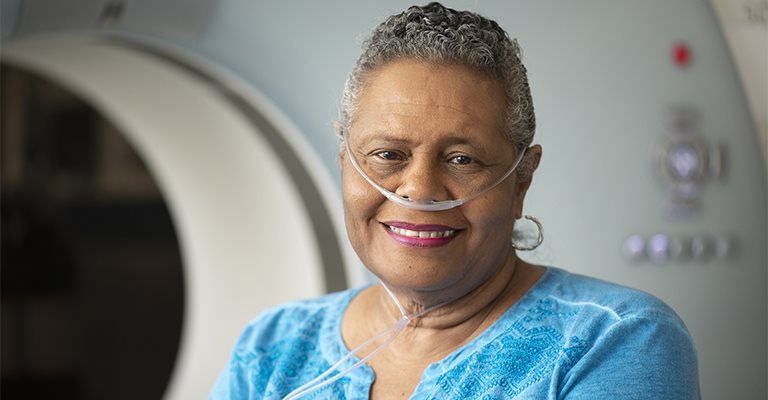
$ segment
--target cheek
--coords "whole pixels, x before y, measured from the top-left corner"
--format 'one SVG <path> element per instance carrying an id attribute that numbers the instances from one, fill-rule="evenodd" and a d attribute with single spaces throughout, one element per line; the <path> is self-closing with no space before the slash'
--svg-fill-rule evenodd
<path id="1" fill-rule="evenodd" d="M 514 224 L 514 213 L 515 201 L 510 197 L 506 196 L 492 201 L 487 201 L 482 204 L 478 203 L 473 216 L 467 214 L 468 219 L 479 232 L 478 240 L 496 243 L 511 240 Z"/>
<path id="2" fill-rule="evenodd" d="M 353 170 L 344 166 L 342 169 L 342 187 L 343 199 L 345 222 L 349 238 L 353 246 L 356 247 L 363 241 L 366 234 L 366 229 L 370 224 L 382 199 L 381 195 L 365 181 Z"/>
<path id="3" fill-rule="evenodd" d="M 366 181 L 350 168 L 342 168 L 342 187 L 345 215 L 350 216 L 356 215 L 360 216 L 370 212 L 375 205 L 376 198 L 378 194 Z"/>

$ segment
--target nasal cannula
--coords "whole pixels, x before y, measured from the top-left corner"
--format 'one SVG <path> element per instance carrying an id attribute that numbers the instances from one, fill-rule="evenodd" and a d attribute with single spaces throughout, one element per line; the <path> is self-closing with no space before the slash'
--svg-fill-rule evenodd
<path id="1" fill-rule="evenodd" d="M 397 298 L 382 281 L 381 284 L 389 295 L 394 301 L 401 314 L 401 318 L 391 327 L 386 329 L 367 340 L 352 350 L 345 356 L 323 373 L 311 381 L 294 390 L 282 399 L 285 400 L 294 400 L 306 395 L 332 383 L 348 374 L 365 363 L 379 352 L 385 348 L 403 332 L 407 326 L 412 320 L 428 313 L 448 303 L 447 302 L 434 305 L 414 314 L 408 315 L 405 309 Z M 390 333 L 386 340 L 369 354 L 350 367 L 326 380 L 322 380 L 339 369 L 342 364 L 357 353 L 388 333 Z"/>
<path id="2" fill-rule="evenodd" d="M 401 314 L 401 318 L 392 326 L 380 332 L 356 347 L 322 374 L 289 393 L 283 400 L 295 400 L 330 384 L 340 379 L 365 363 L 396 339 L 413 319 L 420 317 L 448 303 L 443 303 L 432 306 L 414 314 L 408 315 L 405 309 L 397 298 L 382 281 L 381 284 L 397 306 Z M 348 130 L 343 129 L 343 139 L 347 154 L 354 168 L 364 179 L 381 193 L 386 198 L 403 207 L 423 211 L 441 211 L 455 208 L 487 192 L 509 177 L 519 164 L 526 151 L 521 151 L 510 168 L 501 176 L 485 188 L 464 198 L 451 200 L 420 202 L 394 193 L 381 186 L 366 174 L 359 165 L 353 155 L 349 143 Z M 386 336 L 384 342 L 363 358 L 350 367 L 327 379 L 333 372 L 337 372 L 342 364 L 375 341 Z"/>
<path id="3" fill-rule="evenodd" d="M 514 172 L 524 156 L 526 150 L 520 151 L 515 160 L 507 171 L 497 179 L 481 190 L 466 197 L 459 199 L 436 201 L 438 200 L 432 200 L 424 202 L 417 201 L 397 194 L 383 187 L 366 174 L 360 166 L 353 155 L 349 142 L 349 134 L 347 129 L 343 129 L 343 140 L 347 154 L 353 167 L 365 180 L 382 194 L 387 199 L 397 204 L 406 208 L 424 211 L 441 211 L 451 209 L 459 206 L 489 191 L 501 183 Z"/>

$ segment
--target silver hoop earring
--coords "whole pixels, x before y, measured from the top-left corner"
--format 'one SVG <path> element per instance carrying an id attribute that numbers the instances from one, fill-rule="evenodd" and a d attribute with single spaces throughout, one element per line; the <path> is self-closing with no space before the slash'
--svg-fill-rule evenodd
<path id="1" fill-rule="evenodd" d="M 544 238 L 543 227 L 539 220 L 535 217 L 530 215 L 525 215 L 524 218 L 533 222 L 537 227 L 538 232 L 536 240 L 533 244 L 529 246 L 525 246 L 516 244 L 514 238 L 511 241 L 512 247 L 520 251 L 530 251 L 535 249 L 540 246 Z"/>

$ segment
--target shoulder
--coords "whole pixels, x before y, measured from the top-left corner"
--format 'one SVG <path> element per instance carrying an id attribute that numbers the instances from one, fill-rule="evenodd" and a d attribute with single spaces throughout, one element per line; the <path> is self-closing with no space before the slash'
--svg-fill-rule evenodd
<path id="1" fill-rule="evenodd" d="M 291 302 L 282 304 L 264 311 L 256 318 L 247 324 L 236 344 L 236 348 L 243 349 L 253 349 L 261 347 L 269 347 L 273 342 L 283 341 L 288 338 L 302 338 L 306 340 L 312 337 L 318 337 L 323 326 L 329 319 L 340 318 L 347 303 L 359 289 L 352 289 L 330 294 L 318 298 Z"/>
<path id="2" fill-rule="evenodd" d="M 559 324 L 559 330 L 575 350 L 567 355 L 561 391 L 575 398 L 621 398 L 698 399 L 698 374 L 697 357 L 692 338 L 678 315 L 660 299 L 642 291 L 552 268 L 545 277 L 551 280 L 549 289 L 529 311 L 534 315 L 540 315 L 551 324 Z"/>
<path id="3" fill-rule="evenodd" d="M 672 308 L 656 297 L 643 291 L 593 278 L 571 273 L 560 269 L 551 268 L 543 277 L 542 287 L 534 304 L 528 309 L 525 326 L 532 328 L 543 326 L 554 327 L 565 336 L 579 341 L 583 346 L 584 351 L 611 342 L 614 347 L 619 344 L 631 346 L 647 344 L 647 336 L 654 336 L 655 345 L 669 349 L 685 347 L 694 359 L 693 340 L 683 322 Z M 620 353 L 613 357 L 622 357 Z"/>
<path id="4" fill-rule="evenodd" d="M 654 335 L 656 345 L 667 348 L 684 347 L 693 350 L 693 341 L 683 322 L 669 306 L 659 299 L 643 291 L 572 273 L 556 268 L 549 268 L 539 281 L 519 303 L 509 317 L 516 335 L 527 337 L 537 337 L 544 335 L 567 349 L 568 361 L 565 365 L 577 362 L 584 354 L 593 353 L 596 347 L 605 345 L 611 340 L 612 345 L 640 345 L 645 336 Z M 617 353 L 615 357 L 623 356 Z"/>
<path id="5" fill-rule="evenodd" d="M 549 280 L 549 287 L 547 291 L 542 297 L 543 302 L 551 302 L 553 306 L 599 317 L 613 321 L 635 318 L 668 319 L 672 322 L 682 324 L 682 322 L 674 311 L 660 299 L 644 291 L 577 274 L 554 268 L 550 268 L 544 278 Z"/>
<path id="6" fill-rule="evenodd" d="M 219 376 L 210 394 L 210 399 L 271 398 L 282 398 L 286 393 L 287 388 L 297 387 L 300 382 L 305 382 L 318 375 L 329 366 L 326 352 L 332 351 L 334 357 L 342 346 L 336 329 L 347 303 L 360 289 L 353 289 L 309 300 L 297 301 L 283 304 L 265 311 L 246 326 L 236 343 L 226 366 Z"/>

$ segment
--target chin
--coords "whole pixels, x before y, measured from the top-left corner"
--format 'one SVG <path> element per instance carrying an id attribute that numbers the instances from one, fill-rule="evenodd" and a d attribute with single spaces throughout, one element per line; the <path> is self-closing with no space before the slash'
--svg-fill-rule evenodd
<path id="1" fill-rule="evenodd" d="M 375 275 L 391 288 L 397 288 L 421 292 L 431 292 L 440 291 L 455 286 L 459 286 L 462 280 L 459 273 L 446 274 L 444 268 L 438 271 L 432 270 L 417 270 L 418 267 L 414 266 L 387 270 L 383 273 L 374 272 Z"/>

